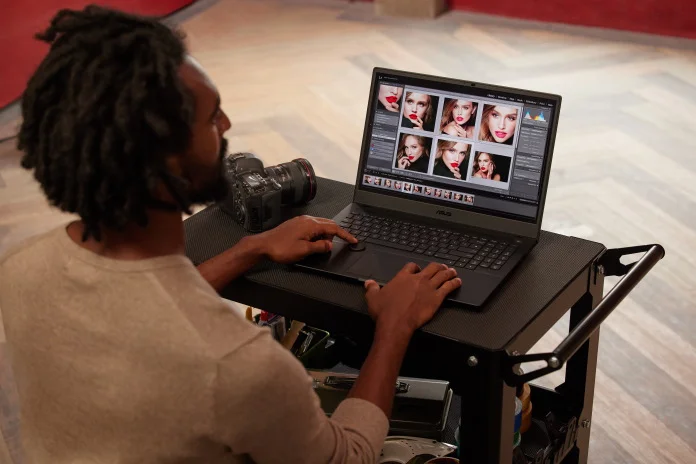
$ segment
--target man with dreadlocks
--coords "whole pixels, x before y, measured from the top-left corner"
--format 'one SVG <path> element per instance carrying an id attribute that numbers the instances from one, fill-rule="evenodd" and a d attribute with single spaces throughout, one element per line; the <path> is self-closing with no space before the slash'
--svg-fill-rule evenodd
<path id="1" fill-rule="evenodd" d="M 322 411 L 307 374 L 298 360 L 271 338 L 269 331 L 249 323 L 226 305 L 216 292 L 264 258 L 287 264 L 309 255 L 329 251 L 334 237 L 355 243 L 356 239 L 328 219 L 297 217 L 270 231 L 241 240 L 236 246 L 196 268 L 185 256 L 182 212 L 189 212 L 192 205 L 211 203 L 227 195 L 222 163 L 230 121 L 222 109 L 217 89 L 196 61 L 187 54 L 181 35 L 155 20 L 92 6 L 80 11 L 61 10 L 38 38 L 50 43 L 50 50 L 31 78 L 22 99 L 23 122 L 17 144 L 24 153 L 21 166 L 31 170 L 51 204 L 78 217 L 72 222 L 22 243 L 0 258 L 0 305 L 20 399 L 23 446 L 29 464 L 94 463 L 328 463 L 375 463 L 387 432 L 396 378 L 412 333 L 431 318 L 447 294 L 461 284 L 454 271 L 436 263 L 422 269 L 409 264 L 383 289 L 373 281 L 366 282 L 366 300 L 376 326 L 373 344 L 350 395 L 328 419 Z"/>

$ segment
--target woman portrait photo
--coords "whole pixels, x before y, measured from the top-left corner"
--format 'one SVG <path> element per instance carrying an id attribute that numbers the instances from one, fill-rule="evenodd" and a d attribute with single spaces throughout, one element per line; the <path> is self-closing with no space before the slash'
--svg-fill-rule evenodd
<path id="1" fill-rule="evenodd" d="M 474 158 L 471 175 L 472 178 L 477 178 L 503 182 L 507 182 L 510 165 L 510 157 L 499 155 L 494 155 L 484 152 L 477 152 Z"/>
<path id="2" fill-rule="evenodd" d="M 392 181 L 388 179 L 387 178 L 384 182 L 384 186 L 387 188 L 391 188 L 392 184 Z"/>
<path id="3" fill-rule="evenodd" d="M 512 145 L 517 125 L 518 113 L 518 108 L 496 105 L 485 105 L 482 116 L 479 136 L 479 140 L 484 141 Z"/>
<path id="4" fill-rule="evenodd" d="M 442 195 L 442 190 L 440 189 L 435 189 L 434 196 L 440 198 Z"/>
<path id="5" fill-rule="evenodd" d="M 474 138 L 474 133 L 478 104 L 472 101 L 452 99 L 446 98 L 442 114 L 440 126 L 440 133 L 456 137 L 467 138 Z"/>
<path id="6" fill-rule="evenodd" d="M 434 132 L 435 115 L 438 104 L 439 98 L 428 94 L 407 91 L 403 103 L 402 127 L 416 129 L 430 132 Z"/>
<path id="7" fill-rule="evenodd" d="M 405 183 L 407 184 L 404 184 L 404 191 L 409 192 L 411 192 L 412 186 L 413 185 L 409 183 Z"/>
<path id="8" fill-rule="evenodd" d="M 376 178 L 375 180 L 375 184 L 376 186 L 380 186 L 381 184 L 382 179 L 380 178 Z"/>
<path id="9" fill-rule="evenodd" d="M 401 134 L 395 164 L 396 168 L 424 173 L 427 173 L 430 157 L 430 149 L 432 142 L 432 138 L 408 134 Z"/>
<path id="10" fill-rule="evenodd" d="M 425 195 L 432 196 L 433 192 L 433 188 L 431 187 L 426 187 L 425 190 Z"/>
<path id="11" fill-rule="evenodd" d="M 447 177 L 457 179 L 461 179 L 466 176 L 461 173 L 462 166 L 466 166 L 468 157 L 471 149 L 471 145 L 463 142 L 459 142 L 444 140 L 439 140 L 437 146 L 437 151 L 432 174 L 443 177 Z"/>
<path id="12" fill-rule="evenodd" d="M 364 182 L 368 184 L 372 184 L 372 177 L 368 175 L 365 175 L 364 178 Z"/>
<path id="13" fill-rule="evenodd" d="M 464 202 L 468 204 L 473 204 L 474 200 L 472 195 L 466 195 L 464 198 Z"/>
<path id="14" fill-rule="evenodd" d="M 423 190 L 423 187 L 418 185 L 417 185 L 413 187 L 414 193 L 421 194 L 422 194 Z"/>
<path id="15" fill-rule="evenodd" d="M 381 104 L 384 109 L 391 112 L 399 112 L 400 108 L 399 104 L 403 93 L 403 89 L 404 88 L 390 85 L 381 84 L 379 90 L 378 96 L 378 100 Z"/>
<path id="16" fill-rule="evenodd" d="M 447 199 L 451 199 L 451 191 L 445 191 L 444 194 L 444 198 Z"/>
<path id="17" fill-rule="evenodd" d="M 456 193 L 454 196 L 454 200 L 458 201 L 462 201 L 463 195 L 460 193 Z"/>
<path id="18" fill-rule="evenodd" d="M 401 190 L 402 186 L 402 183 L 399 181 L 395 181 L 394 184 L 394 188 L 397 190 Z"/>

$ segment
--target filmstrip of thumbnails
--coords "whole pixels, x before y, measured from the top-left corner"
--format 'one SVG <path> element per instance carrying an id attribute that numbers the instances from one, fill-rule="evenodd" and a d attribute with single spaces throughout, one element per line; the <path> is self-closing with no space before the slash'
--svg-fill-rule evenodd
<path id="1" fill-rule="evenodd" d="M 392 179 L 388 179 L 371 175 L 365 175 L 363 178 L 363 183 L 384 189 L 408 193 L 457 203 L 473 205 L 475 201 L 475 196 L 455 191 L 421 185 L 410 182 L 401 181 Z"/>

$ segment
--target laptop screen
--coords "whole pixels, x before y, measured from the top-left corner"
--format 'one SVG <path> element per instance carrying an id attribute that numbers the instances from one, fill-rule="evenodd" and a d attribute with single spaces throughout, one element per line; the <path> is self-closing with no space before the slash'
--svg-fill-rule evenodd
<path id="1" fill-rule="evenodd" d="M 475 86 L 446 83 L 378 72 L 369 115 L 372 119 L 369 127 L 367 153 L 363 153 L 359 179 L 360 189 L 529 222 L 535 222 L 542 193 L 542 180 L 556 107 L 554 101 Z"/>

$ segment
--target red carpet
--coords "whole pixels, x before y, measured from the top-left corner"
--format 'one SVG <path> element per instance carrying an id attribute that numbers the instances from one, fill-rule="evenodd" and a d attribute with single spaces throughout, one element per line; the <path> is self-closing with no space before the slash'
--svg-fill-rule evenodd
<path id="1" fill-rule="evenodd" d="M 0 19 L 0 109 L 19 98 L 30 75 L 47 51 L 47 44 L 34 39 L 32 35 L 46 28 L 53 15 L 62 8 L 78 9 L 92 3 L 108 6 L 131 12 L 149 15 L 164 16 L 194 2 L 194 0 L 105 0 L 101 1 L 69 0 L 2 0 Z"/>
<path id="2" fill-rule="evenodd" d="M 696 38 L 696 1 L 692 0 L 549 0 L 536 2 L 513 0 L 450 0 L 450 6 L 457 9 L 516 18 L 597 27 L 688 38 Z"/>

